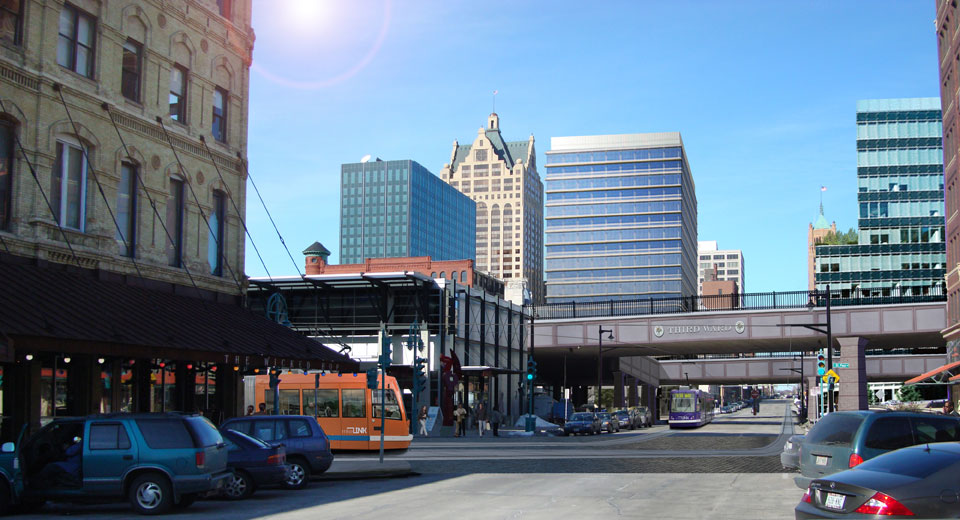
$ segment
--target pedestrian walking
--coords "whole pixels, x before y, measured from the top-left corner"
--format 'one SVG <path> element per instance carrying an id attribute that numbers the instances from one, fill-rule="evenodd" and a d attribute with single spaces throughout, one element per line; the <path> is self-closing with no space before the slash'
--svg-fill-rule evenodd
<path id="1" fill-rule="evenodd" d="M 466 424 L 466 416 L 467 412 L 464 408 L 462 403 L 460 403 L 457 408 L 454 412 L 454 416 L 456 423 L 456 430 L 455 437 L 465 436 L 466 430 L 465 426 Z"/>
<path id="2" fill-rule="evenodd" d="M 418 415 L 419 425 L 419 430 L 420 434 L 426 437 L 428 434 L 426 426 L 427 414 L 428 416 L 427 410 L 427 406 L 422 406 Z"/>
<path id="3" fill-rule="evenodd" d="M 502 420 L 502 414 L 496 406 L 492 411 L 490 417 L 491 424 L 492 426 L 493 436 L 498 437 L 498 433 L 500 424 Z"/>
<path id="4" fill-rule="evenodd" d="M 476 419 L 478 424 L 479 436 L 482 437 L 484 432 L 487 427 L 487 412 L 485 404 L 481 401 L 477 406 L 475 411 Z"/>

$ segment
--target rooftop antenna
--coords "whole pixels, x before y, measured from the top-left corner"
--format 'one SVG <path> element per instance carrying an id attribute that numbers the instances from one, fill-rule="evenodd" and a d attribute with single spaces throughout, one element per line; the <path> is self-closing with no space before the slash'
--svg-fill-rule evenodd
<path id="1" fill-rule="evenodd" d="M 494 90 L 493 93 L 492 113 L 495 113 L 495 105 L 496 95 L 498 94 L 498 90 Z"/>

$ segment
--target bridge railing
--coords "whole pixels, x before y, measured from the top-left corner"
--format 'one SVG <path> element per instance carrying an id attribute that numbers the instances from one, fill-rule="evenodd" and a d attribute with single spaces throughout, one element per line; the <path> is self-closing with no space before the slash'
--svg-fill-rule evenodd
<path id="1" fill-rule="evenodd" d="M 536 319 L 557 319 L 653 315 L 700 312 L 707 311 L 799 309 L 814 307 L 825 307 L 828 296 L 827 291 L 807 291 L 751 293 L 735 295 L 717 295 L 629 299 L 581 302 L 576 301 L 552 303 L 533 306 Z M 919 303 L 946 301 L 946 295 L 941 285 L 919 288 L 908 288 L 886 296 L 864 296 L 861 291 L 831 290 L 829 294 L 830 303 L 832 307 L 867 305 Z M 922 293 L 914 294 L 911 289 Z"/>

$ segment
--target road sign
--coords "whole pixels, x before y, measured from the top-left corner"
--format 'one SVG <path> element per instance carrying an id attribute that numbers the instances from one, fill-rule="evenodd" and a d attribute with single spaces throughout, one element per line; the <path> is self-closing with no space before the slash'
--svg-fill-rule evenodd
<path id="1" fill-rule="evenodd" d="M 834 367 L 837 368 L 848 368 L 850 367 L 849 363 L 834 363 Z"/>
<path id="2" fill-rule="evenodd" d="M 822 381 L 825 383 L 830 383 L 829 378 L 833 378 L 832 382 L 837 383 L 841 380 L 835 371 L 831 369 L 826 372 L 822 377 Z"/>

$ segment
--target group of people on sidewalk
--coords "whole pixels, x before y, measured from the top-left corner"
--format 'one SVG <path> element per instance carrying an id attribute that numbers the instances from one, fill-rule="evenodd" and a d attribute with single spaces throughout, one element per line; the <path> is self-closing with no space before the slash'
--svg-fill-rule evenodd
<path id="1" fill-rule="evenodd" d="M 472 414 L 478 429 L 479 436 L 483 436 L 486 431 L 491 429 L 493 436 L 499 436 L 499 428 L 504 418 L 502 413 L 497 407 L 488 412 L 488 408 L 486 402 L 479 402 L 473 410 Z M 455 433 L 455 437 L 466 436 L 467 421 L 469 413 L 461 402 L 454 411 L 453 414 L 456 426 Z M 426 428 L 427 412 L 427 407 L 423 406 L 418 413 L 419 429 L 420 435 L 429 436 Z"/>

